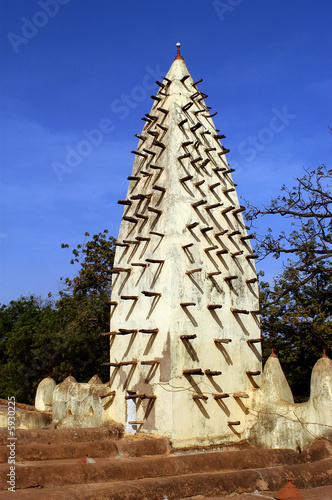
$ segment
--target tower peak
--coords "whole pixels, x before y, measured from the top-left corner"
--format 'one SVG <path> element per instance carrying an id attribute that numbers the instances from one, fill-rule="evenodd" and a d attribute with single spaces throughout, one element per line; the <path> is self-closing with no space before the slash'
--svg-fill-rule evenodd
<path id="1" fill-rule="evenodd" d="M 177 55 L 174 60 L 175 60 L 179 59 L 184 60 L 180 53 L 180 48 L 181 44 L 179 42 L 176 44 L 177 48 Z"/>

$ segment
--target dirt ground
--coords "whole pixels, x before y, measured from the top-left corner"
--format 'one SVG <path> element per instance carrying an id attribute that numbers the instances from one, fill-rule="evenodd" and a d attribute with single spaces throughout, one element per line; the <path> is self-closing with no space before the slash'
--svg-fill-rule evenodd
<path id="1" fill-rule="evenodd" d="M 278 492 L 258 492 L 256 493 L 245 493 L 240 495 L 236 495 L 231 494 L 226 496 L 208 497 L 202 496 L 201 495 L 188 498 L 180 500 L 264 500 L 273 499 Z M 302 490 L 299 490 L 302 495 L 304 499 L 308 499 L 312 500 L 316 499 L 323 500 L 332 500 L 332 485 Z"/>

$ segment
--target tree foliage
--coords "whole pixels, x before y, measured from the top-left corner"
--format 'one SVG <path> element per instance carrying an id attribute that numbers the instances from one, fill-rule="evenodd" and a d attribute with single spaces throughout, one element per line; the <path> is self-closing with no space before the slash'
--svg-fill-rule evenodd
<path id="1" fill-rule="evenodd" d="M 308 397 L 311 369 L 325 348 L 328 355 L 332 355 L 331 335 L 332 331 L 332 217 L 331 171 L 324 165 L 312 171 L 305 170 L 304 176 L 296 179 L 297 184 L 290 189 L 286 186 L 282 186 L 282 194 L 271 200 L 270 204 L 261 208 L 249 205 L 247 219 L 252 223 L 260 217 L 277 216 L 290 219 L 290 231 L 284 230 L 277 236 L 270 228 L 265 236 L 256 235 L 256 243 L 255 252 L 261 261 L 270 255 L 278 259 L 284 257 L 282 274 L 275 279 L 272 286 L 265 282 L 260 282 L 260 300 L 262 316 L 263 351 L 264 359 L 269 355 L 273 346 L 277 352 L 294 393 L 299 399 Z"/>
<path id="2" fill-rule="evenodd" d="M 58 350 L 54 347 L 58 340 L 55 335 L 57 319 L 57 315 L 50 301 L 44 303 L 41 299 L 34 296 L 21 298 L 6 305 L 2 305 L 0 309 L 0 350 L 1 354 L 0 365 L 0 395 L 5 398 L 14 395 L 18 401 L 32 403 L 34 394 L 39 380 L 53 371 L 53 366 L 59 363 Z"/>
<path id="3" fill-rule="evenodd" d="M 108 380 L 108 369 L 99 365 L 109 359 L 109 344 L 107 339 L 101 338 L 99 334 L 109 329 L 109 301 L 111 291 L 108 270 L 112 268 L 114 256 L 114 238 L 107 236 L 107 231 L 94 235 L 92 239 L 72 249 L 74 257 L 71 262 L 80 266 L 78 273 L 74 278 L 63 278 L 66 287 L 60 294 L 60 298 L 55 304 L 50 300 L 44 301 L 34 296 L 20 298 L 0 307 L 0 395 L 4 398 L 14 395 L 18 401 L 33 404 L 37 385 L 45 377 L 49 375 L 59 383 L 71 373 L 79 382 L 87 382 L 96 372 L 104 381 Z M 68 248 L 68 244 L 61 247 Z M 86 238 L 90 235 L 86 233 Z"/>
<path id="4" fill-rule="evenodd" d="M 262 311 L 261 324 L 263 341 L 263 356 L 265 360 L 274 348 L 278 355 L 295 397 L 299 402 L 308 396 L 310 392 L 310 380 L 312 368 L 325 349 L 327 354 L 332 358 L 332 272 L 328 271 L 317 274 L 309 282 L 299 285 L 298 271 L 290 268 L 286 270 L 276 280 L 274 286 L 271 291 L 269 283 L 260 283 L 261 299 L 266 305 Z M 292 289 L 292 293 L 282 294 L 286 287 Z"/>
<path id="5" fill-rule="evenodd" d="M 271 200 L 270 204 L 261 208 L 250 205 L 246 218 L 253 223 L 258 217 L 270 215 L 277 215 L 291 220 L 292 231 L 282 231 L 277 237 L 270 228 L 265 236 L 255 235 L 257 243 L 255 250 L 261 260 L 271 254 L 277 259 L 283 256 L 288 256 L 287 261 L 284 266 L 285 270 L 294 271 L 290 283 L 283 282 L 284 287 L 279 287 L 279 295 L 274 294 L 274 302 L 278 301 L 282 296 L 292 293 L 295 287 L 299 287 L 308 283 L 314 278 L 326 273 L 332 271 L 332 195 L 331 188 L 332 170 L 323 165 L 312 171 L 305 170 L 305 176 L 296 179 L 297 184 L 290 189 L 285 184 L 282 188 L 283 194 Z M 266 306 L 270 298 L 269 294 L 265 294 L 266 303 L 262 302 L 262 307 Z"/>
<path id="6" fill-rule="evenodd" d="M 73 278 L 61 278 L 68 290 L 74 295 L 95 295 L 106 298 L 110 296 L 111 290 L 111 281 L 109 275 L 109 271 L 112 267 L 114 258 L 116 241 L 112 236 L 108 236 L 108 230 L 104 230 L 103 232 L 93 235 L 92 239 L 78 245 L 72 251 L 73 257 L 70 262 L 73 264 L 79 263 L 80 267 L 78 274 Z M 69 248 L 69 244 L 62 244 L 61 248 Z M 85 238 L 90 237 L 90 234 L 86 231 Z"/>

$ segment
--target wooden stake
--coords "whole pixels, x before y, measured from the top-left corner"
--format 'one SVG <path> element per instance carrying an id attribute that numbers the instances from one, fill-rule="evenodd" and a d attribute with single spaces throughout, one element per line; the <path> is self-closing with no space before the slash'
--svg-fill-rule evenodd
<path id="1" fill-rule="evenodd" d="M 189 102 L 184 106 L 182 108 L 183 111 L 187 111 L 193 104 L 193 102 Z"/>
<path id="2" fill-rule="evenodd" d="M 186 271 L 186 274 L 189 275 L 190 275 L 197 272 L 201 272 L 202 270 L 202 268 L 199 268 L 195 269 Z"/>
<path id="3" fill-rule="evenodd" d="M 179 179 L 181 183 L 183 183 L 192 179 L 194 177 L 191 175 L 186 175 L 188 176 Z"/>
<path id="4" fill-rule="evenodd" d="M 159 330 L 158 328 L 153 328 L 155 329 L 140 329 L 139 332 L 142 333 L 156 334 L 160 331 Z"/>
<path id="5" fill-rule="evenodd" d="M 123 361 L 119 362 L 119 366 L 133 365 L 137 365 L 138 363 L 138 361 L 136 360 L 132 360 L 130 361 Z"/>
<path id="6" fill-rule="evenodd" d="M 218 251 L 217 250 L 216 255 L 223 255 L 228 253 L 228 250 L 226 249 L 222 249 Z"/>
<path id="7" fill-rule="evenodd" d="M 145 158 L 147 158 L 147 155 L 138 151 L 132 150 L 131 153 L 136 155 L 141 156 Z"/>
<path id="8" fill-rule="evenodd" d="M 221 209 L 221 214 L 223 215 L 229 212 L 230 211 L 231 211 L 236 207 L 232 206 L 229 206 L 227 207 L 222 210 Z"/>
<path id="9" fill-rule="evenodd" d="M 195 126 L 190 127 L 190 130 L 194 133 L 197 129 L 201 127 L 203 125 L 199 122 L 194 125 Z"/>
<path id="10" fill-rule="evenodd" d="M 234 314 L 244 314 L 248 315 L 249 313 L 249 311 L 244 309 L 231 308 L 231 312 Z"/>
<path id="11" fill-rule="evenodd" d="M 136 137 L 143 141 L 143 142 L 147 139 L 146 136 L 144 136 L 140 134 L 135 134 L 135 138 Z"/>
<path id="12" fill-rule="evenodd" d="M 192 206 L 194 208 L 196 208 L 202 205 L 207 203 L 207 200 L 200 200 L 200 201 L 193 203 Z"/>
<path id="13" fill-rule="evenodd" d="M 136 224 L 138 223 L 138 220 L 136 218 L 127 216 L 125 216 L 124 215 L 123 220 Z"/>
<path id="14" fill-rule="evenodd" d="M 203 249 L 204 251 L 204 252 L 208 253 L 209 252 L 217 249 L 218 247 L 216 244 L 215 246 L 211 246 Z"/>
<path id="15" fill-rule="evenodd" d="M 208 400 L 208 397 L 202 394 L 195 394 L 191 397 L 194 399 L 204 400 Z"/>
<path id="16" fill-rule="evenodd" d="M 136 240 L 141 241 L 149 241 L 152 239 L 148 237 L 136 236 L 138 237 L 135 237 Z"/>
<path id="17" fill-rule="evenodd" d="M 162 213 L 162 210 L 154 208 L 155 207 L 148 207 L 148 211 L 156 213 L 159 215 L 163 214 Z"/>
<path id="18" fill-rule="evenodd" d="M 228 153 L 229 151 L 230 153 L 230 149 L 228 149 L 224 148 L 221 152 L 217 153 L 219 157 L 223 156 L 223 155 Z"/>
<path id="19" fill-rule="evenodd" d="M 233 211 L 233 215 L 235 215 L 242 212 L 246 210 L 247 209 L 243 206 L 240 206 L 239 208 Z"/>
<path id="20" fill-rule="evenodd" d="M 240 234 L 242 233 L 238 230 L 235 230 L 233 231 L 227 235 L 229 239 L 230 238 L 231 238 L 236 235 Z"/>
<path id="21" fill-rule="evenodd" d="M 197 81 L 192 83 L 192 86 L 195 86 L 203 81 L 203 79 L 201 79 Z"/>
<path id="22" fill-rule="evenodd" d="M 112 391 L 104 395 L 101 395 L 100 397 L 101 399 L 112 396 L 115 396 L 116 395 L 116 391 Z"/>
<path id="23" fill-rule="evenodd" d="M 247 235 L 240 237 L 240 240 L 243 241 L 250 239 L 251 239 L 255 238 L 254 234 L 250 234 L 248 235 Z"/>
<path id="24" fill-rule="evenodd" d="M 236 251 L 238 252 L 231 253 L 231 257 L 233 258 L 241 255 L 245 252 L 241 251 Z"/>
<path id="25" fill-rule="evenodd" d="M 166 115 L 167 115 L 169 111 L 161 107 L 158 107 L 157 109 Z"/>
<path id="26" fill-rule="evenodd" d="M 188 74 L 186 75 L 184 75 L 181 79 L 180 81 L 183 83 L 186 82 L 184 81 L 190 77 L 190 75 Z"/>
<path id="27" fill-rule="evenodd" d="M 163 236 L 164 238 L 164 234 L 162 233 L 157 232 L 153 231 L 150 231 L 149 234 L 156 235 L 162 238 Z"/>
<path id="28" fill-rule="evenodd" d="M 128 200 L 118 200 L 118 202 L 117 203 L 121 205 L 128 205 L 128 206 L 132 205 L 132 201 Z"/>
<path id="29" fill-rule="evenodd" d="M 204 374 L 201 368 L 198 368 L 194 369 L 187 369 L 182 371 L 183 374 L 186 375 L 204 375 Z"/>
<path id="30" fill-rule="evenodd" d="M 213 395 L 213 396 L 215 400 L 227 398 L 229 397 L 229 394 L 225 393 L 220 393 L 222 394 L 217 394 Z"/>
<path id="31" fill-rule="evenodd" d="M 187 225 L 185 226 L 189 229 L 192 229 L 198 226 L 199 224 L 199 222 L 195 222 Z"/>
<path id="32" fill-rule="evenodd" d="M 223 205 L 223 203 L 214 203 L 216 204 L 208 205 L 204 208 L 207 210 L 211 210 L 215 208 L 217 208 Z"/>

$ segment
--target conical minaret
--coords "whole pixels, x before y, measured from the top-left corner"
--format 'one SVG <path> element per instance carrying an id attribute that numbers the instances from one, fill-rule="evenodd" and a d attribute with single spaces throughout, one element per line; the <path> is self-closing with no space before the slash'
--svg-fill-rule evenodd
<path id="1" fill-rule="evenodd" d="M 198 89 L 199 82 L 194 82 L 180 53 L 178 43 L 178 54 L 162 82 L 157 82 L 159 89 L 153 100 L 151 111 L 142 118 L 145 122 L 137 147 L 126 199 L 118 201 L 125 206 L 119 233 L 113 273 L 110 344 L 111 387 L 116 393 L 111 404 L 107 405 L 106 416 L 126 425 L 127 431 L 149 432 L 170 437 L 175 447 L 245 439 L 250 423 L 250 400 L 259 385 L 261 365 L 257 278 L 252 251 L 235 187 L 225 155 L 228 151 L 219 141 L 225 138 L 215 127 L 209 109 L 204 100 L 207 96 Z"/>

